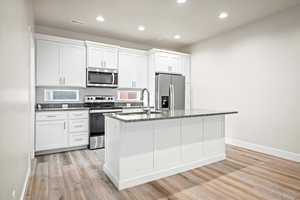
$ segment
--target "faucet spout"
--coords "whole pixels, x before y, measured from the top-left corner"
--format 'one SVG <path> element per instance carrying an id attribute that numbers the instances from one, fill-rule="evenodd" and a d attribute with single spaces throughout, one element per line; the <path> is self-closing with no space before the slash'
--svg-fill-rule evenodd
<path id="1" fill-rule="evenodd" d="M 144 103 L 144 93 L 147 92 L 147 109 L 144 108 L 144 111 L 147 111 L 147 114 L 151 114 L 150 101 L 150 93 L 148 89 L 146 88 L 145 87 L 142 91 L 141 99 Z"/>

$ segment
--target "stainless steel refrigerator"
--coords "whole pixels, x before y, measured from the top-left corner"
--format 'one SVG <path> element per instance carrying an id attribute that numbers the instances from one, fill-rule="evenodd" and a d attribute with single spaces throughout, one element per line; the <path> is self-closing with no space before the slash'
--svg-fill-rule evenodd
<path id="1" fill-rule="evenodd" d="M 159 109 L 185 109 L 185 78 L 183 75 L 171 74 L 160 73 L 156 73 L 155 84 L 156 89 L 155 90 L 156 108 Z"/>

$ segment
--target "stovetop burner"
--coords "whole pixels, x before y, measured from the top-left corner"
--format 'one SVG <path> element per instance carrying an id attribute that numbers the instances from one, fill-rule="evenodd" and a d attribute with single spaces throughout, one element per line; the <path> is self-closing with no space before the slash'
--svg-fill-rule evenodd
<path id="1" fill-rule="evenodd" d="M 91 110 L 108 109 L 119 109 L 122 107 L 116 107 L 115 104 L 115 97 L 111 95 L 100 95 L 96 96 L 85 96 L 85 107 L 89 107 Z"/>

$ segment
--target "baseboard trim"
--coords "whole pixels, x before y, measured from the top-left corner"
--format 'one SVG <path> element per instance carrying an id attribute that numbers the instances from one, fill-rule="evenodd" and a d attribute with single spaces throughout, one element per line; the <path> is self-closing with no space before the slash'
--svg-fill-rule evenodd
<path id="1" fill-rule="evenodd" d="M 167 169 L 157 171 L 146 174 L 142 176 L 132 178 L 128 179 L 118 180 L 105 165 L 103 169 L 106 174 L 111 180 L 116 187 L 120 190 L 121 190 L 132 187 L 162 178 L 166 177 L 180 173 L 196 168 L 202 167 L 202 166 L 210 164 L 221 161 L 225 159 L 226 159 L 225 154 L 219 154 L 221 155 L 216 155 L 202 160 L 196 161 L 190 163 L 177 166 Z"/>
<path id="2" fill-rule="evenodd" d="M 274 156 L 288 160 L 296 162 L 300 162 L 300 154 L 298 154 L 291 152 L 286 151 L 274 148 L 256 144 L 247 142 L 241 140 L 230 138 L 226 138 L 225 141 L 226 144 L 228 144 L 244 148 L 262 153 Z"/>
<path id="3" fill-rule="evenodd" d="M 23 186 L 20 198 L 20 200 L 23 200 L 25 198 L 26 190 L 28 183 L 31 171 L 31 166 L 28 166 L 28 168 L 26 174 L 25 180 Z"/>

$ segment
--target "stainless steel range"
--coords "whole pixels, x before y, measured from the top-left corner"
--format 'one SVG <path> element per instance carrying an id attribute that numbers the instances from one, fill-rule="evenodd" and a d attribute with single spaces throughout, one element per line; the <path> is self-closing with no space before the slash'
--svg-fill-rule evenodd
<path id="1" fill-rule="evenodd" d="M 111 113 L 120 112 L 123 110 L 119 107 L 115 107 L 115 96 L 103 95 L 101 96 L 85 96 L 85 106 L 90 108 L 89 111 L 89 115 L 90 127 L 89 125 L 90 133 L 89 144 L 89 148 L 92 149 L 104 148 L 105 122 L 105 118 L 103 114 L 106 113 Z"/>

